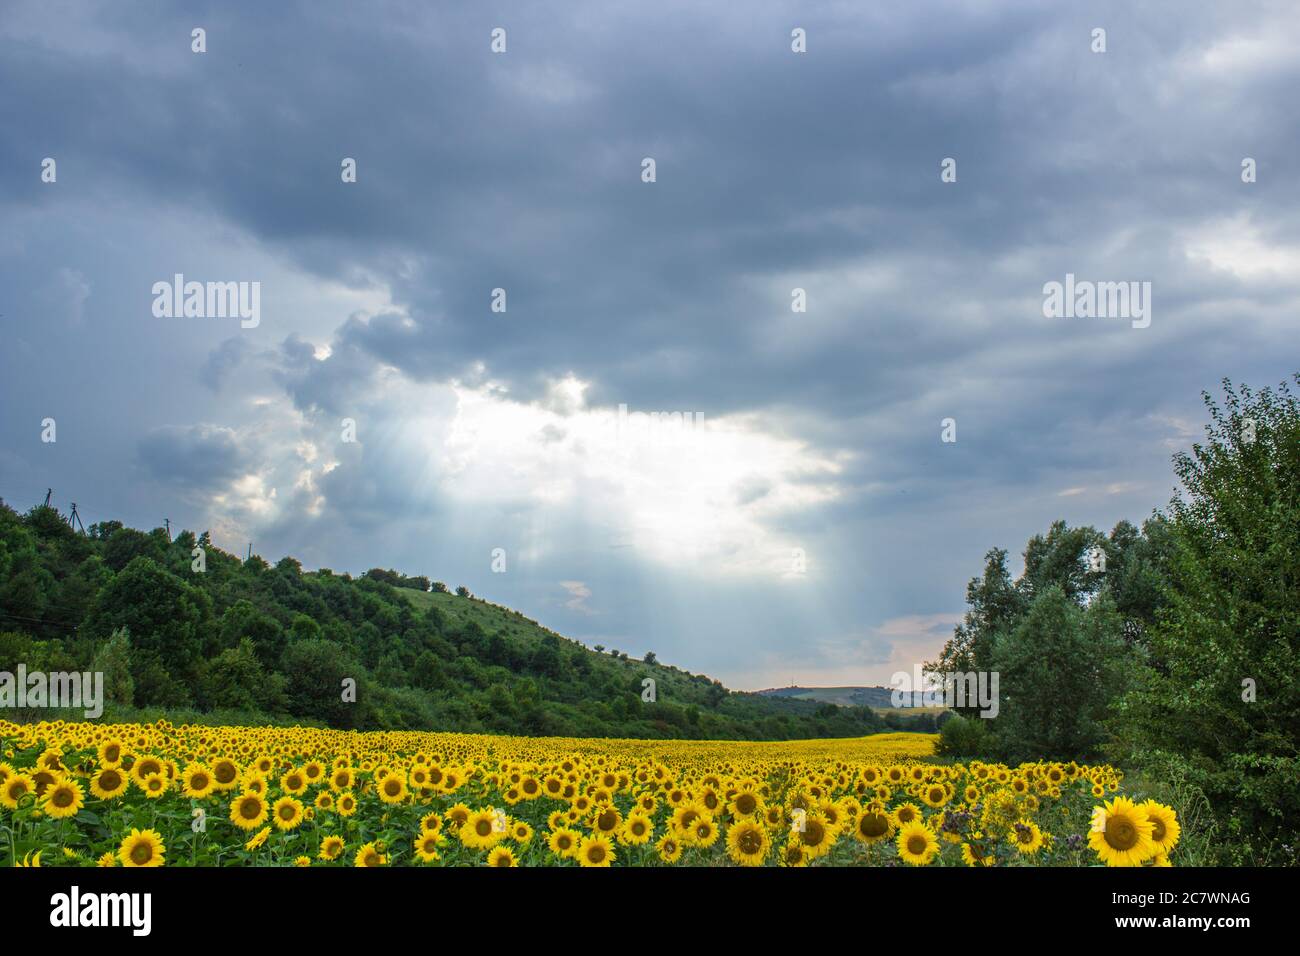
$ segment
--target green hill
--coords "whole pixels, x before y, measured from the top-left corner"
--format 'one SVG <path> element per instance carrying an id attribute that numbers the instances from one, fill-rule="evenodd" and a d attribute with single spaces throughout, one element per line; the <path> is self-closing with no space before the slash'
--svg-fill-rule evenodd
<path id="1" fill-rule="evenodd" d="M 895 707 L 892 697 L 894 692 L 890 687 L 876 686 L 851 686 L 817 687 L 790 686 L 756 691 L 761 695 L 833 704 L 846 707 L 863 706 L 888 711 L 921 710 L 921 693 L 914 694 L 915 702 L 912 707 L 903 708 Z M 946 709 L 941 707 L 923 708 L 932 712 Z"/>
<path id="2" fill-rule="evenodd" d="M 374 568 L 359 578 L 325 569 L 306 571 L 290 556 L 272 566 L 256 554 L 245 560 L 214 547 L 208 536 L 183 531 L 170 541 L 163 528 L 145 532 L 109 520 L 76 532 L 56 509 L 40 505 L 21 515 L 0 501 L 0 671 L 103 671 L 108 699 L 104 719 L 151 718 L 237 723 L 302 722 L 357 729 L 424 729 L 552 735 L 724 739 L 785 739 L 863 735 L 888 729 L 870 709 L 728 691 L 719 681 L 667 665 L 582 646 L 517 613 L 422 578 Z M 52 712 L 32 709 L 15 719 L 48 719 Z"/>

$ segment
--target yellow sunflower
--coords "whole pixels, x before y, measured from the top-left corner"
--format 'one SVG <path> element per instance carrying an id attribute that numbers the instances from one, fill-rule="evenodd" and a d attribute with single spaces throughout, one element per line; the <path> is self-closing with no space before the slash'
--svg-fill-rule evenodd
<path id="1" fill-rule="evenodd" d="M 396 804 L 401 802 L 408 796 L 408 789 L 404 774 L 390 773 L 378 785 L 377 790 L 381 800 L 387 804 Z"/>
<path id="2" fill-rule="evenodd" d="M 1033 855 L 1041 849 L 1044 843 L 1043 835 L 1039 827 L 1033 821 L 1023 818 L 1012 825 L 1008 834 L 1008 840 L 1021 855 Z"/>
<path id="3" fill-rule="evenodd" d="M 578 859 L 581 867 L 609 867 L 615 859 L 615 853 L 612 844 L 609 839 L 603 836 L 593 835 L 582 840 L 578 850 Z"/>
<path id="4" fill-rule="evenodd" d="M 900 859 L 912 865 L 928 865 L 939 852 L 940 845 L 933 832 L 922 823 L 915 821 L 901 827 L 896 838 L 896 844 Z"/>
<path id="5" fill-rule="evenodd" d="M 799 846 L 806 859 L 811 860 L 829 853 L 836 835 L 820 813 L 815 811 L 806 813 L 801 817 L 801 825 L 791 833 L 789 840 L 790 844 Z"/>
<path id="6" fill-rule="evenodd" d="M 302 823 L 304 814 L 303 804 L 294 797 L 283 796 L 274 803 L 272 810 L 272 818 L 276 827 L 281 830 L 288 831 L 296 828 Z"/>
<path id="7" fill-rule="evenodd" d="M 363 868 L 384 866 L 388 862 L 387 858 L 377 847 L 375 843 L 371 842 L 363 845 L 357 852 L 354 858 L 354 866 Z"/>
<path id="8" fill-rule="evenodd" d="M 1142 809 L 1126 798 L 1118 797 L 1094 809 L 1088 843 L 1107 866 L 1138 866 L 1154 856 L 1159 851 L 1152 838 L 1153 824 Z"/>
<path id="9" fill-rule="evenodd" d="M 142 830 L 134 829 L 122 840 L 118 852 L 118 857 L 124 867 L 155 867 L 165 865 L 165 847 L 161 836 L 157 831 L 150 829 Z"/>
<path id="10" fill-rule="evenodd" d="M 113 799 L 121 795 L 127 788 L 129 784 L 129 777 L 116 766 L 110 766 L 102 769 L 91 778 L 90 786 L 91 794 L 100 799 Z"/>
<path id="11" fill-rule="evenodd" d="M 137 782 L 147 799 L 156 800 L 161 799 L 170 789 L 170 780 L 161 773 L 154 773 L 146 776 Z"/>
<path id="12" fill-rule="evenodd" d="M 189 763 L 182 774 L 182 791 L 185 796 L 192 799 L 202 799 L 211 794 L 215 788 L 215 780 L 212 775 L 210 769 L 201 763 Z"/>
<path id="13" fill-rule="evenodd" d="M 548 835 L 547 844 L 551 851 L 560 858 L 575 858 L 580 844 L 580 834 L 571 828 L 561 827 L 555 829 Z"/>
<path id="14" fill-rule="evenodd" d="M 652 819 L 638 812 L 634 812 L 628 816 L 619 834 L 620 841 L 628 845 L 639 845 L 647 843 L 652 837 L 654 826 Z"/>
<path id="15" fill-rule="evenodd" d="M 1152 840 L 1160 853 L 1166 855 L 1172 851 L 1180 839 L 1181 829 L 1176 812 L 1173 808 L 1161 804 L 1153 800 L 1147 800 L 1140 807 L 1152 824 Z"/>
<path id="16" fill-rule="evenodd" d="M 260 847 L 265 844 L 271 832 L 271 827 L 267 826 L 262 828 L 259 832 L 253 835 L 245 844 L 245 849 L 250 852 Z"/>
<path id="17" fill-rule="evenodd" d="M 230 819 L 239 828 L 246 831 L 250 831 L 258 827 L 266 820 L 268 813 L 267 804 L 260 794 L 245 792 L 238 797 L 232 802 L 230 810 Z"/>
<path id="18" fill-rule="evenodd" d="M 893 820 L 890 815 L 881 809 L 875 809 L 867 808 L 859 815 L 854 826 L 854 835 L 860 841 L 868 845 L 878 843 L 888 839 L 894 834 L 896 828 Z"/>
<path id="19" fill-rule="evenodd" d="M 504 846 L 493 849 L 489 854 L 487 860 L 487 865 L 491 867 L 516 867 L 517 863 L 514 855 L 510 849 Z"/>
<path id="20" fill-rule="evenodd" d="M 417 857 L 421 862 L 433 862 L 439 860 L 441 856 L 439 849 L 447 840 L 439 831 L 423 830 L 413 841 L 414 850 Z"/>
<path id="21" fill-rule="evenodd" d="M 487 808 L 473 812 L 457 833 L 461 841 L 466 847 L 473 849 L 488 849 L 496 845 L 505 835 L 499 812 L 492 808 Z"/>
<path id="22" fill-rule="evenodd" d="M 674 864 L 681 859 L 681 841 L 671 834 L 664 834 L 654 846 L 656 852 L 659 856 L 659 860 L 668 864 Z"/>
<path id="23" fill-rule="evenodd" d="M 61 779 L 47 788 L 42 806 L 42 810 L 47 816 L 58 819 L 74 817 L 84 805 L 84 794 L 79 784 L 69 779 Z"/>
<path id="24" fill-rule="evenodd" d="M 761 866 L 771 847 L 771 841 L 766 829 L 757 823 L 747 820 L 742 820 L 733 824 L 728 830 L 727 839 L 728 854 L 735 863 L 745 866 Z"/>

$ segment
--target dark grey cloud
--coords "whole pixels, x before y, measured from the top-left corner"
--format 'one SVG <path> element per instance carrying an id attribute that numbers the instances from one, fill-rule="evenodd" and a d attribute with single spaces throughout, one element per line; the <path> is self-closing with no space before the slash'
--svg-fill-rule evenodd
<path id="1" fill-rule="evenodd" d="M 687 4 L 384 5 L 211 3 L 175 8 L 12 3 L 0 28 L 0 400 L 0 494 L 13 499 L 94 482 L 102 514 L 156 524 L 159 503 L 334 568 L 405 565 L 556 617 L 557 627 L 654 645 L 661 656 L 744 676 L 855 646 L 883 620 L 951 612 L 987 546 L 1012 548 L 1057 516 L 1101 525 L 1144 516 L 1173 490 L 1169 454 L 1199 430 L 1199 392 L 1226 376 L 1265 385 L 1294 372 L 1294 316 L 1300 289 L 1295 44 L 1300 38 L 1289 3 L 1099 3 L 1073 9 L 1009 0 L 981 5 Z M 802 592 L 740 577 L 722 584 L 651 559 L 595 509 L 621 492 L 593 446 L 567 458 L 590 408 L 692 411 L 804 449 L 805 471 L 758 461 L 726 488 L 724 508 L 806 548 L 816 572 Z M 262 326 L 151 319 L 147 289 L 174 274 L 262 282 Z M 1041 287 L 1064 277 L 1153 282 L 1153 323 L 1043 318 Z M 548 413 L 485 475 L 472 469 L 493 435 L 466 432 L 465 389 Z M 484 554 L 505 540 L 522 555 L 508 575 L 490 575 Z M 782 494 L 833 488 L 816 506 L 781 507 Z M 561 579 L 590 590 L 581 614 L 566 608 Z M 33 422 L 58 417 L 60 444 L 41 447 Z M 489 53 L 488 32 L 506 27 L 509 53 Z M 42 157 L 58 158 L 58 184 L 39 182 Z M 208 54 L 188 51 L 193 26 L 207 28 Z M 807 29 L 808 54 L 790 53 L 792 27 Z M 1107 28 L 1107 53 L 1089 52 L 1090 30 Z M 358 160 L 358 183 L 340 183 L 342 158 Z M 958 182 L 939 182 L 942 158 L 957 159 Z M 958 443 L 938 442 L 945 417 L 957 419 Z M 1259 182 L 1241 183 L 1241 160 L 1258 160 Z M 644 156 L 656 158 L 658 182 L 639 181 Z M 569 377 L 586 385 L 581 401 L 554 384 Z M 790 312 L 792 288 L 806 289 L 808 312 Z M 358 443 L 340 441 L 342 419 L 357 422 Z M 508 311 L 490 311 L 492 289 L 507 290 Z"/>
<path id="2" fill-rule="evenodd" d="M 213 425 L 201 424 L 186 426 L 168 426 L 153 430 L 140 441 L 138 451 L 140 460 L 151 476 L 161 481 L 177 484 L 192 490 L 211 490 L 243 474 L 254 460 L 253 450 L 242 447 L 238 437 L 231 429 Z"/>
<path id="3" fill-rule="evenodd" d="M 252 348 L 246 339 L 230 338 L 213 350 L 200 368 L 199 376 L 203 383 L 215 392 L 220 390 L 222 383 L 247 357 Z"/>

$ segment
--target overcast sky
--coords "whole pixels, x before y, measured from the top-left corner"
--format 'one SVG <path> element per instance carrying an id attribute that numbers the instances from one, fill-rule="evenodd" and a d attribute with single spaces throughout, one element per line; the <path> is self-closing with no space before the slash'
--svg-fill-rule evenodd
<path id="1" fill-rule="evenodd" d="M 0 498 L 24 511 L 53 487 L 60 508 L 75 500 L 84 520 L 211 530 L 219 547 L 358 573 L 376 565 L 428 576 L 513 607 L 571 637 L 661 659 L 739 687 L 882 682 L 936 653 L 963 610 L 965 586 L 993 545 L 1013 552 L 1058 517 L 1103 528 L 1146 517 L 1174 491 L 1170 455 L 1201 435 L 1200 393 L 1225 377 L 1268 386 L 1296 371 L 1300 249 L 1299 20 L 1293 2 L 901 3 L 393 3 L 384 14 L 355 3 L 68 4 L 5 2 L 0 30 Z M 260 319 L 155 316 L 153 286 L 180 273 L 188 280 L 260 283 Z M 1044 317 L 1044 285 L 1078 280 L 1151 282 L 1151 319 Z M 692 415 L 693 429 L 618 427 L 619 407 Z M 206 53 L 192 52 L 194 27 L 206 30 Z M 956 182 L 941 181 L 943 159 L 956 160 Z M 956 442 L 941 441 L 943 419 L 956 420 Z M 56 442 L 41 441 L 44 418 L 56 420 Z"/>

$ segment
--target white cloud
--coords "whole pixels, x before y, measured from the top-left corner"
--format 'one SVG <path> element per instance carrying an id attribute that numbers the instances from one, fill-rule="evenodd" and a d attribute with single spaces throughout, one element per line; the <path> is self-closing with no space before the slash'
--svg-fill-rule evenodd
<path id="1" fill-rule="evenodd" d="M 585 602 L 592 596 L 592 592 L 583 581 L 566 580 L 558 583 L 568 594 L 568 599 L 564 602 L 564 606 L 571 610 L 590 615 L 595 613 Z"/>

